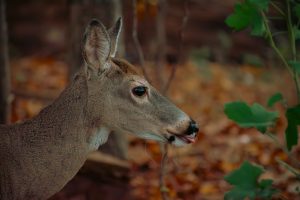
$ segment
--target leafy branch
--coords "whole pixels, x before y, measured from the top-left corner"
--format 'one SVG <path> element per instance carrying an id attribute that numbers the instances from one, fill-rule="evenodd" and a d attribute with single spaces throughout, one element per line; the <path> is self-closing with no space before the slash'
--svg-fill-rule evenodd
<path id="1" fill-rule="evenodd" d="M 247 161 L 245 161 L 240 168 L 234 171 L 227 175 L 224 179 L 232 185 L 234 186 L 232 190 L 226 193 L 224 197 L 225 200 L 239 200 L 247 198 L 253 200 L 257 198 L 264 199 L 269 199 L 275 194 L 279 192 L 278 190 L 272 187 L 273 180 L 269 179 L 265 179 L 258 181 L 259 178 L 265 170 L 261 167 L 252 164 Z"/>
<path id="2" fill-rule="evenodd" d="M 279 112 L 269 111 L 261 105 L 257 103 L 249 105 L 242 101 L 226 103 L 224 111 L 228 118 L 236 122 L 239 126 L 247 128 L 255 128 L 263 134 L 270 138 L 288 155 L 290 159 L 297 163 L 299 162 L 293 158 L 291 152 L 292 148 L 298 144 L 298 127 L 300 124 L 300 83 L 299 79 L 300 67 L 300 63 L 297 57 L 297 51 L 296 42 L 300 37 L 300 2 L 293 0 L 280 0 L 278 4 L 271 0 L 243 0 L 245 1 L 236 3 L 234 11 L 225 21 L 227 25 L 237 31 L 240 31 L 249 28 L 251 36 L 263 37 L 268 41 L 270 46 L 276 54 L 290 74 L 294 82 L 298 99 L 298 104 L 294 106 L 289 106 L 281 94 L 277 93 L 270 98 L 267 104 L 270 109 L 276 102 L 281 102 L 286 111 L 285 116 L 288 123 L 285 133 L 286 144 L 283 146 L 275 135 L 269 132 L 269 128 L 274 126 L 279 117 Z M 263 196 L 256 192 L 260 189 L 257 177 L 244 182 L 252 187 L 235 187 L 225 195 L 225 199 L 244 199 L 247 197 L 251 199 L 259 198 L 266 199 L 270 199 L 275 192 L 269 192 L 267 196 Z M 287 37 L 291 51 L 289 55 L 284 55 L 278 46 L 274 37 L 279 35 Z M 286 26 L 286 30 L 273 31 L 270 24 L 276 19 L 281 19 L 285 20 Z M 256 169 L 248 163 L 244 163 L 240 168 L 232 173 L 247 174 Z M 300 172 L 293 167 L 281 160 L 277 159 L 277 162 L 292 173 L 299 179 Z M 279 16 L 269 16 L 269 9 L 274 9 Z M 231 180 L 225 177 L 230 184 L 234 185 Z M 272 184 L 271 181 L 268 181 L 268 186 Z M 248 190 L 255 188 L 257 190 Z"/>

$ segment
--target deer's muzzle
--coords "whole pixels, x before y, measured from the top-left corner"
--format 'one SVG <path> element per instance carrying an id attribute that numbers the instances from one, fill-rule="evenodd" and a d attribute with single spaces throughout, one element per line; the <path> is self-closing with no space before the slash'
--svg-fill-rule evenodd
<path id="1" fill-rule="evenodd" d="M 175 145 L 176 146 L 182 146 L 186 144 L 193 143 L 196 141 L 196 138 L 199 131 L 199 127 L 197 123 L 193 120 L 191 119 L 189 123 L 189 125 L 187 129 L 182 133 L 177 133 L 173 131 L 169 130 L 167 130 L 170 135 L 168 138 L 168 142 Z"/>

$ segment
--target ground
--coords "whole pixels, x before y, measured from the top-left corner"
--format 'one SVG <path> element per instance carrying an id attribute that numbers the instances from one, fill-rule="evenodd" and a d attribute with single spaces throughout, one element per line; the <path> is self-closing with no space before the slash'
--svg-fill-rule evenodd
<path id="1" fill-rule="evenodd" d="M 179 67 L 167 96 L 201 125 L 197 143 L 181 148 L 170 147 L 170 153 L 167 168 L 166 181 L 171 199 L 182 199 L 191 200 L 195 199 L 212 200 L 223 199 L 223 194 L 231 188 L 223 179 L 224 175 L 237 168 L 245 159 L 261 165 L 267 170 L 262 178 L 273 178 L 275 186 L 282 191 L 276 198 L 281 199 L 300 199 L 299 194 L 296 190 L 300 185 L 292 174 L 278 164 L 276 158 L 282 159 L 292 164 L 283 151 L 267 137 L 252 129 L 242 129 L 226 118 L 223 112 L 223 107 L 226 102 L 243 100 L 249 103 L 258 102 L 265 105 L 269 96 L 279 91 L 283 93 L 291 106 L 296 104 L 295 90 L 289 74 L 279 68 L 262 68 L 250 66 L 228 66 L 212 63 L 205 63 L 199 64 L 189 62 Z M 13 113 L 12 120 L 17 121 L 32 117 L 37 114 L 39 110 L 51 102 L 63 89 L 67 83 L 67 67 L 63 62 L 49 58 L 26 57 L 12 62 L 13 101 Z M 130 189 L 133 199 L 146 200 L 155 200 L 160 199 L 159 180 L 159 173 L 161 161 L 160 145 L 154 142 L 145 141 L 128 135 L 129 141 L 129 160 L 132 165 L 130 177 Z M 286 124 L 283 116 L 278 122 L 274 130 L 284 144 L 284 131 Z M 300 160 L 300 147 L 293 150 L 294 158 Z M 284 116 L 284 109 L 280 104 L 274 107 Z M 171 70 L 166 65 L 165 75 Z"/>

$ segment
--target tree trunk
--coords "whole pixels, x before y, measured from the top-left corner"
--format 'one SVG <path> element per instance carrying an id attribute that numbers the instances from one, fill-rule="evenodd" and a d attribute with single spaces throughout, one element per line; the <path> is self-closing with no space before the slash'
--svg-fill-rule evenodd
<path id="1" fill-rule="evenodd" d="M 70 24 L 69 33 L 67 38 L 69 38 L 69 53 L 68 57 L 69 71 L 69 80 L 73 80 L 72 79 L 74 75 L 79 69 L 82 64 L 81 45 L 81 40 L 83 36 L 82 33 L 84 32 L 80 29 L 83 29 L 82 25 L 80 21 L 81 17 L 81 13 L 80 4 L 79 2 L 75 0 L 71 0 L 70 3 Z"/>
<path id="2" fill-rule="evenodd" d="M 83 39 L 84 30 L 86 26 L 92 18 L 96 18 L 100 20 L 105 26 L 110 27 L 115 23 L 118 18 L 122 16 L 122 5 L 121 0 L 70 0 L 70 25 L 69 34 L 68 38 L 70 38 L 69 45 L 70 43 L 69 54 L 69 79 L 72 79 L 74 73 L 78 71 L 82 64 L 81 45 L 82 37 Z M 100 150 L 104 152 L 115 156 L 119 158 L 126 159 L 127 157 L 127 143 L 126 136 L 118 133 L 113 133 L 109 138 L 108 142 L 100 147 Z M 118 56 L 123 57 L 124 55 L 124 48 L 123 37 L 121 34 L 118 46 Z"/>
<path id="3" fill-rule="evenodd" d="M 0 0 L 0 53 L 0 123 L 2 124 L 11 122 L 10 121 L 10 102 L 9 98 L 10 94 L 10 72 L 8 60 L 8 41 L 7 30 L 6 17 L 5 0 Z"/>
<path id="4" fill-rule="evenodd" d="M 167 4 L 166 0 L 159 0 L 158 3 L 158 11 L 156 21 L 156 31 L 157 47 L 157 51 L 155 65 L 155 73 L 157 80 L 156 80 L 161 90 L 164 89 L 160 86 L 162 86 L 166 83 L 164 83 L 161 71 L 162 71 L 165 63 L 166 45 L 166 39 L 165 22 L 166 8 Z"/>
<path id="5" fill-rule="evenodd" d="M 107 143 L 101 146 L 100 146 L 99 150 L 113 155 L 119 158 L 123 159 L 127 159 L 127 151 L 128 145 L 126 135 L 115 132 L 111 134 L 110 138 Z M 118 18 L 122 16 L 122 7 L 121 0 L 111 0 L 110 3 L 110 10 L 106 14 L 111 13 L 111 15 L 109 18 L 109 22 L 106 22 L 106 24 L 110 24 L 112 25 L 116 22 Z M 122 33 L 124 33 L 124 23 L 123 26 L 122 30 L 118 44 L 118 47 L 117 56 L 121 57 L 125 57 L 125 53 L 124 38 Z"/>

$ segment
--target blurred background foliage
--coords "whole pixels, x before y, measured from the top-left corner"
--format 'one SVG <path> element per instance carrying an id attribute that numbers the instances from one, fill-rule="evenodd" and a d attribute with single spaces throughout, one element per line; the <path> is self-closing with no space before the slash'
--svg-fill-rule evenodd
<path id="1" fill-rule="evenodd" d="M 281 191 L 279 199 L 299 199 L 299 182 L 286 170 L 276 164 L 276 157 L 287 161 L 286 155 L 272 141 L 262 136 L 254 129 L 241 128 L 225 117 L 222 106 L 229 101 L 244 100 L 249 103 L 258 102 L 266 105 L 267 98 L 279 90 L 292 105 L 296 103 L 295 89 L 287 72 L 283 70 L 281 64 L 263 39 L 249 36 L 248 32 L 235 32 L 228 28 L 224 22 L 227 16 L 233 11 L 235 0 L 212 1 L 198 0 L 126 0 L 122 1 L 96 0 L 30 0 L 26 1 L 6 0 L 6 7 L 8 32 L 9 61 L 11 73 L 11 98 L 12 107 L 11 122 L 21 121 L 34 116 L 44 107 L 53 101 L 67 85 L 74 72 L 80 67 L 81 61 L 80 48 L 82 34 L 87 23 L 91 18 L 96 17 L 109 27 L 119 15 L 123 17 L 123 34 L 119 54 L 140 68 L 141 62 L 132 33 L 136 29 L 144 58 L 144 67 L 151 82 L 163 92 L 171 73 L 175 73 L 166 94 L 172 101 L 189 114 L 200 124 L 201 128 L 196 144 L 183 148 L 171 148 L 165 177 L 170 199 L 202 200 L 214 200 L 223 199 L 224 194 L 230 187 L 223 179 L 224 175 L 237 168 L 246 159 L 264 166 L 269 170 L 262 177 L 275 179 L 274 185 Z M 159 185 L 159 175 L 161 156 L 160 147 L 157 143 L 127 136 L 126 154 L 114 151 L 114 142 L 102 151 L 127 160 L 131 164 L 126 180 L 116 181 L 101 177 L 79 174 L 58 194 L 52 199 L 123 199 L 154 200 L 161 199 Z M 276 123 L 277 136 L 283 138 L 286 121 L 280 118 Z M 287 42 L 278 35 L 277 39 L 283 51 L 289 51 Z M 300 160 L 300 149 L 296 147 L 293 151 Z M 276 105 L 280 113 L 285 111 L 280 105 Z M 279 22 L 274 25 L 278 27 L 284 26 Z M 133 27 L 135 19 L 138 27 Z"/>

